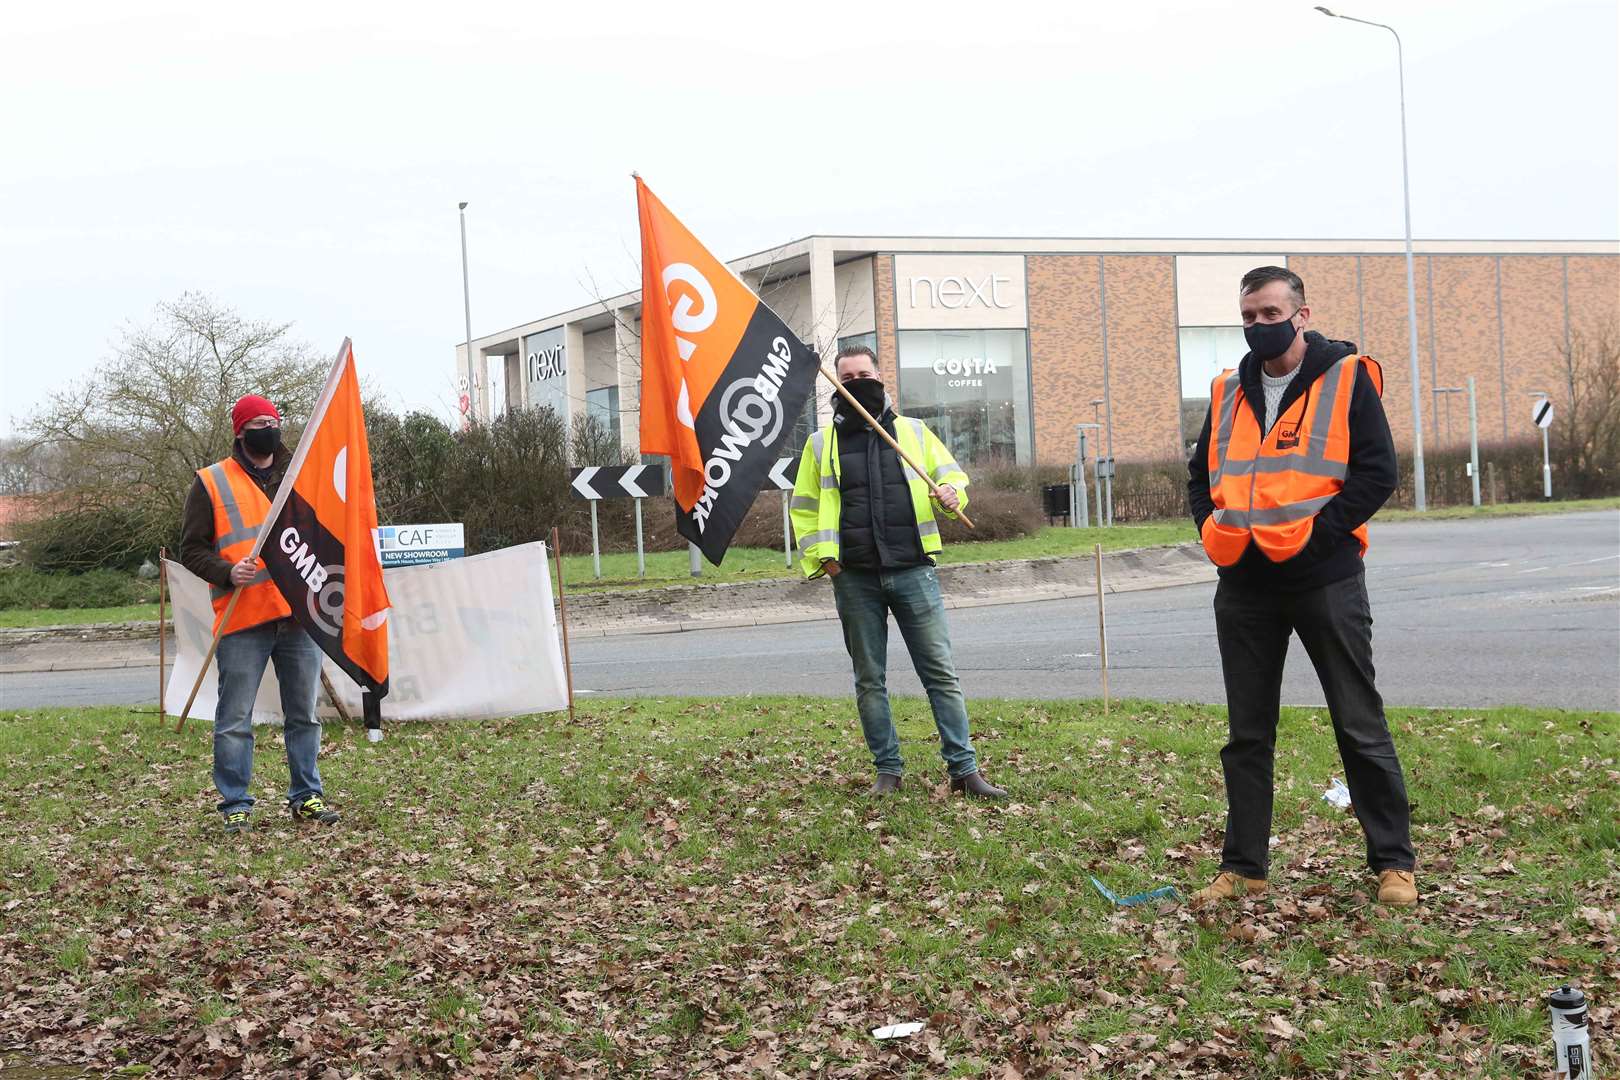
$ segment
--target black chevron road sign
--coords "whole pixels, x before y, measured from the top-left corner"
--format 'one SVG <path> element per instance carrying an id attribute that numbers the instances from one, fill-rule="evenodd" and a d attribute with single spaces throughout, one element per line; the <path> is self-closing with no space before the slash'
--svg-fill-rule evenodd
<path id="1" fill-rule="evenodd" d="M 635 498 L 660 497 L 667 493 L 664 468 L 660 465 L 633 465 L 616 467 L 586 467 L 570 470 L 571 485 L 577 497 L 592 500 L 611 498 Z"/>
<path id="2" fill-rule="evenodd" d="M 792 490 L 796 484 L 792 471 L 798 459 L 792 458 L 779 458 L 769 471 L 769 480 L 776 488 L 784 490 Z"/>

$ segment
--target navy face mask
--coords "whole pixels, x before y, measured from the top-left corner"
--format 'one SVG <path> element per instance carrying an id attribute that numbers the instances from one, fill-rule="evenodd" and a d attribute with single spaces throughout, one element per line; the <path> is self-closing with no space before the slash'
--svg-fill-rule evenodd
<path id="1" fill-rule="evenodd" d="M 1275 323 L 1257 323 L 1244 327 L 1245 338 L 1251 352 L 1258 361 L 1265 362 L 1281 356 L 1293 343 L 1299 332 L 1291 321 L 1300 309 L 1296 309 L 1295 313 L 1285 320 Z"/>

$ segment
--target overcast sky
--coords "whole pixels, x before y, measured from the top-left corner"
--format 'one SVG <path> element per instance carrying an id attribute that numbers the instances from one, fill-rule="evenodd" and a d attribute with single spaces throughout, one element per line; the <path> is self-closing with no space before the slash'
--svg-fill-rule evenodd
<path id="1" fill-rule="evenodd" d="M 1398 237 L 1402 228 L 1395 44 L 1387 32 L 1321 16 L 1304 0 L 1138 0 L 1134 5 L 1002 2 L 719 4 L 286 3 L 262 6 L 145 1 L 11 5 L 0 47 L 0 434 L 9 434 L 46 396 L 107 357 L 121 327 L 187 290 L 200 290 L 252 317 L 286 321 L 324 352 L 352 335 L 362 373 L 399 407 L 453 414 L 454 347 L 464 336 L 456 202 L 467 199 L 474 335 L 490 333 L 588 301 L 592 276 L 605 294 L 636 285 L 633 168 L 724 259 L 813 233 L 1137 237 Z M 1612 239 L 1620 234 L 1617 6 L 1613 0 L 1344 1 L 1346 13 L 1395 24 L 1405 39 L 1415 235 L 1421 238 Z"/>

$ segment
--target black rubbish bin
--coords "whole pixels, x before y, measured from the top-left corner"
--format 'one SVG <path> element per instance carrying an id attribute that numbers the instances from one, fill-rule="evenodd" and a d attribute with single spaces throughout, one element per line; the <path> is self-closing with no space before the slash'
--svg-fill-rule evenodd
<path id="1" fill-rule="evenodd" d="M 1049 518 L 1068 517 L 1071 513 L 1071 489 L 1069 485 L 1063 484 L 1042 486 L 1043 505 L 1045 516 Z"/>

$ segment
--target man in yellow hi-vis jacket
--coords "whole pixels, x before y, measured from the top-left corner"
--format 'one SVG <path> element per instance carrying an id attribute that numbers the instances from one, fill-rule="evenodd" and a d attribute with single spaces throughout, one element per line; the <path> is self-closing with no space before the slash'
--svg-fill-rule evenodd
<path id="1" fill-rule="evenodd" d="M 934 499 L 926 482 L 836 393 L 832 424 L 810 435 L 804 450 L 790 507 L 803 570 L 810 579 L 824 575 L 832 579 L 836 606 L 855 673 L 857 704 L 863 731 L 878 776 L 869 794 L 883 796 L 901 788 L 902 760 L 886 687 L 888 616 L 892 612 L 930 702 L 953 790 L 981 798 L 1004 798 L 1008 794 L 982 777 L 970 739 L 965 701 L 955 669 L 932 555 L 942 550 Z M 938 504 L 947 515 L 967 506 L 967 478 L 942 442 L 921 421 L 896 415 L 877 371 L 875 353 L 863 344 L 841 349 L 834 366 L 844 387 L 885 428 L 943 491 Z"/>

